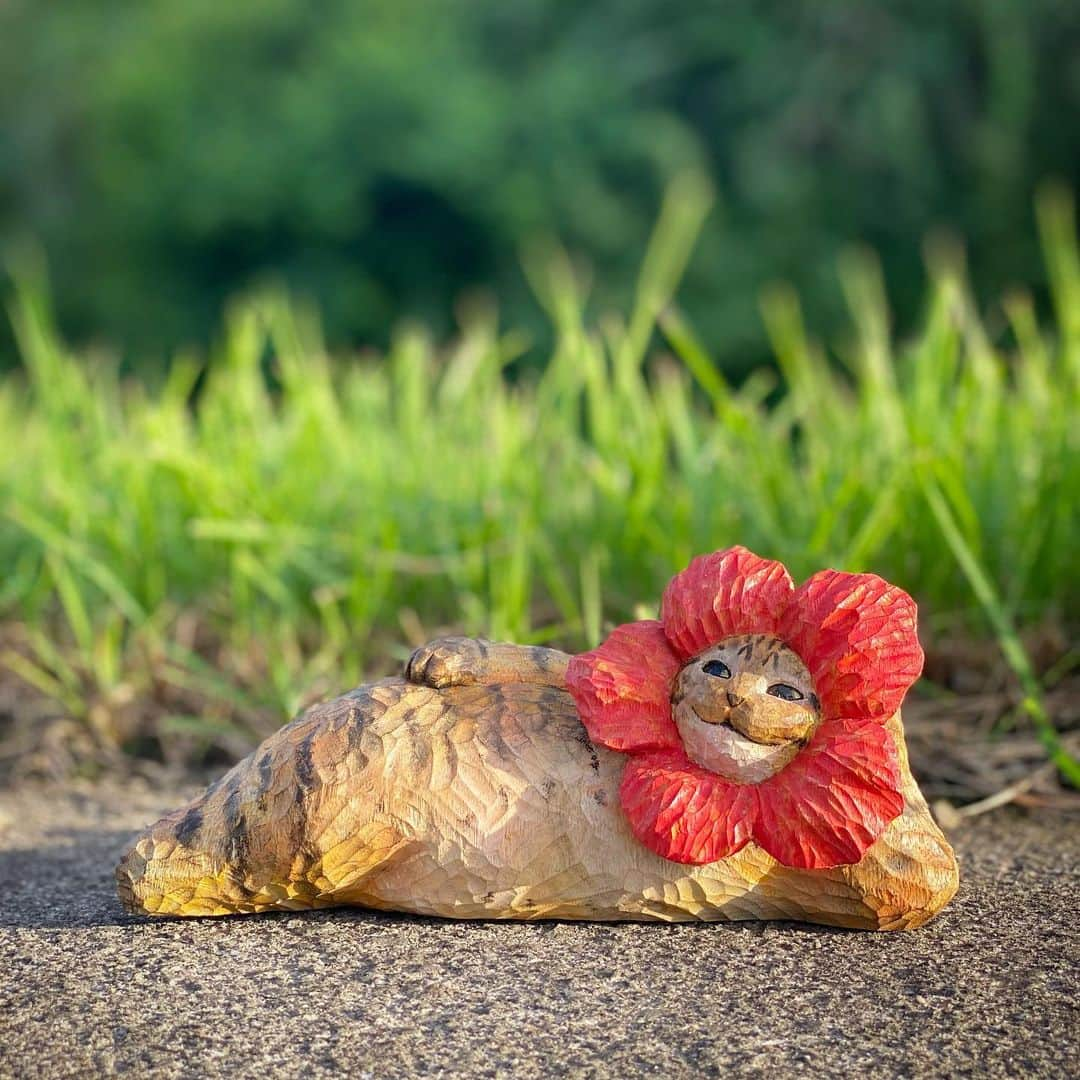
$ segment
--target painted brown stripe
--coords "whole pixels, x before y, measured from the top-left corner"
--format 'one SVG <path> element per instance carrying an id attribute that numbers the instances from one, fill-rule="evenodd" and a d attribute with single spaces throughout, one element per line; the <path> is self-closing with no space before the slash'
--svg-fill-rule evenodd
<path id="1" fill-rule="evenodd" d="M 258 761 L 259 782 L 258 787 L 258 793 L 261 797 L 268 792 L 273 779 L 272 766 L 272 753 L 268 750 L 262 754 Z"/>
<path id="2" fill-rule="evenodd" d="M 191 842 L 198 833 L 203 823 L 203 813 L 200 805 L 195 805 L 188 810 L 178 824 L 175 831 L 175 836 L 178 842 L 185 846 L 191 846 Z"/>
<path id="3" fill-rule="evenodd" d="M 223 822 L 226 838 L 226 858 L 230 865 L 238 869 L 245 868 L 250 847 L 250 840 L 247 821 L 240 802 L 240 784 L 238 778 L 231 788 L 223 806 Z"/>
<path id="4" fill-rule="evenodd" d="M 295 763 L 295 770 L 298 786 L 298 799 L 314 788 L 316 781 L 312 752 L 312 745 L 317 735 L 318 729 L 315 727 L 303 738 L 297 747 Z"/>

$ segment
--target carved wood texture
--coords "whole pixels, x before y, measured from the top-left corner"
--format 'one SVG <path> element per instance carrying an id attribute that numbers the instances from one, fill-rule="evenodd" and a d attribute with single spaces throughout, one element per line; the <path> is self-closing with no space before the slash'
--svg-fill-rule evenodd
<path id="1" fill-rule="evenodd" d="M 627 757 L 590 744 L 569 693 L 560 688 L 567 658 L 551 650 L 460 643 L 441 657 L 422 649 L 410 664 L 409 676 L 432 686 L 397 678 L 371 684 L 313 709 L 272 736 L 199 798 L 146 830 L 116 871 L 121 899 L 133 911 L 162 915 L 210 915 L 348 904 L 457 918 L 705 921 L 783 918 L 860 928 L 893 929 L 919 926 L 943 907 L 958 886 L 956 861 L 909 772 L 899 712 L 887 722 L 901 760 L 905 807 L 857 865 L 814 871 L 784 867 L 753 843 L 728 859 L 702 866 L 679 864 L 654 855 L 633 838 L 620 807 L 619 786 Z M 485 656 L 460 661 L 461 649 L 485 650 Z M 491 679 L 489 684 L 473 674 L 478 662 Z"/>

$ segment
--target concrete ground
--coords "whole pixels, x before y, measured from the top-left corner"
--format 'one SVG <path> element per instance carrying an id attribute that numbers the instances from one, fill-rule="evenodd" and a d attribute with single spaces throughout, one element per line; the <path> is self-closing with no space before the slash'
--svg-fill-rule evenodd
<path id="1" fill-rule="evenodd" d="M 1080 881 L 1080 832 L 1076 819 L 1005 812 L 978 819 L 952 838 L 962 858 L 963 885 L 953 905 L 929 927 L 904 934 L 865 934 L 783 924 L 704 926 L 457 923 L 357 911 L 248 916 L 223 920 L 155 921 L 124 916 L 114 896 L 112 867 L 133 832 L 193 792 L 112 785 L 73 791 L 29 787 L 0 794 L 0 1077 L 54 1077 L 112 1075 L 197 1077 L 612 1076 L 660 1075 L 1065 1076 L 1076 1067 L 1080 1027 L 1080 956 L 1076 912 Z"/>

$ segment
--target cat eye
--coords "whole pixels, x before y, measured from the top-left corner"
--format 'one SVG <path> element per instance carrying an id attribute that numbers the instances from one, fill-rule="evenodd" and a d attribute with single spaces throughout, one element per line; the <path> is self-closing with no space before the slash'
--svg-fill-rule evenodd
<path id="1" fill-rule="evenodd" d="M 793 702 L 803 700 L 804 694 L 796 688 L 788 684 L 779 683 L 768 687 L 767 693 L 786 701 Z"/>
<path id="2" fill-rule="evenodd" d="M 731 672 L 728 666 L 724 662 L 714 659 L 707 662 L 703 665 L 702 670 L 708 675 L 726 679 L 731 678 Z"/>

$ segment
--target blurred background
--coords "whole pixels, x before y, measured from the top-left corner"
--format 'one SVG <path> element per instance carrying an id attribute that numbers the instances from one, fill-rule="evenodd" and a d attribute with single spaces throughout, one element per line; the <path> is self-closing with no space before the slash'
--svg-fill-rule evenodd
<path id="1" fill-rule="evenodd" d="M 582 4 L 558 0 L 515 0 L 499 4 L 323 0 L 34 2 L 7 0 L 0 15 L 0 231 L 6 241 L 31 236 L 47 250 L 59 323 L 73 342 L 106 341 L 136 367 L 160 366 L 175 346 L 208 342 L 228 297 L 269 276 L 316 300 L 331 344 L 387 343 L 392 324 L 410 315 L 445 333 L 455 301 L 469 288 L 493 289 L 509 322 L 543 333 L 520 266 L 520 250 L 538 235 L 553 233 L 594 268 L 596 301 L 626 303 L 662 191 L 670 177 L 697 166 L 713 177 L 721 204 L 706 226 L 679 296 L 726 370 L 743 373 L 769 355 L 756 303 L 762 285 L 779 277 L 796 285 L 815 328 L 834 332 L 844 318 L 834 256 L 855 241 L 879 253 L 899 326 L 910 330 L 924 294 L 921 242 L 936 229 L 965 238 L 977 292 L 994 298 L 1009 284 L 1046 285 L 1032 218 L 1036 183 L 1080 174 L 1080 8 L 1067 0 L 698 3 L 687 0 L 627 0 Z"/>
<path id="2" fill-rule="evenodd" d="M 745 2 L 508 0 L 496 5 L 373 0 L 8 1 L 0 6 L 0 250 L 7 317 L 0 329 L 0 774 L 94 775 L 101 770 L 222 764 L 243 754 L 304 704 L 398 667 L 411 648 L 443 630 L 586 648 L 618 621 L 650 615 L 666 580 L 695 554 L 737 542 L 786 561 L 798 581 L 825 565 L 882 573 L 920 601 L 928 670 L 907 714 L 917 772 L 941 799 L 1053 802 L 1080 783 L 1080 529 L 1080 275 L 1074 206 L 1080 167 L 1080 6 L 1070 0 Z"/>

